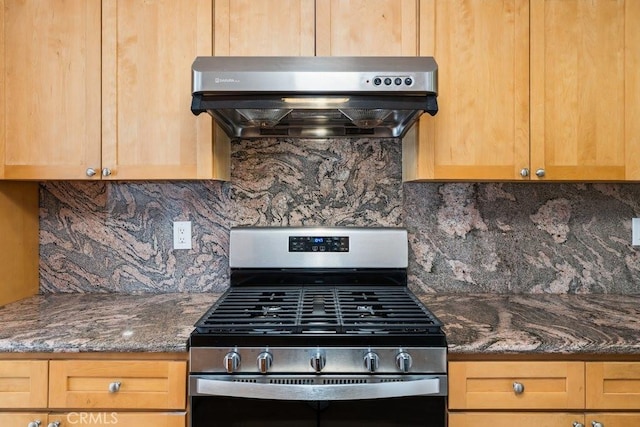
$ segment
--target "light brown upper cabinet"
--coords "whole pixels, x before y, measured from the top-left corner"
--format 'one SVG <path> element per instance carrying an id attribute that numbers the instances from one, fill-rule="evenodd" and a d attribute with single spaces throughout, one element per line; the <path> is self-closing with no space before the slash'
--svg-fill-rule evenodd
<path id="1" fill-rule="evenodd" d="M 521 170 L 529 167 L 529 130 L 528 126 L 529 106 L 529 0 L 420 0 L 420 56 L 434 56 L 438 64 L 438 98 L 439 110 L 436 116 L 421 117 L 418 135 L 403 139 L 403 176 L 405 180 L 506 180 L 520 178 Z"/>
<path id="2" fill-rule="evenodd" d="M 101 167 L 101 0 L 37 0 L 32 1 L 0 0 L 0 179 L 80 179 L 85 177 L 85 171 L 92 167 L 99 171 Z"/>
<path id="3" fill-rule="evenodd" d="M 636 0 L 531 0 L 531 167 L 534 174 L 539 170 L 544 173 L 544 180 L 640 180 L 640 26 L 640 3 Z"/>
<path id="4" fill-rule="evenodd" d="M 416 56 L 418 52 L 417 46 L 418 16 L 418 0 L 316 0 L 316 56 Z"/>
<path id="5" fill-rule="evenodd" d="M 219 56 L 314 56 L 315 44 L 315 0 L 214 0 L 214 55 Z"/>
<path id="6" fill-rule="evenodd" d="M 224 56 L 271 56 L 276 55 L 291 56 L 417 56 L 418 0 L 264 0 L 257 2 L 253 0 L 214 0 L 214 54 Z"/>
<path id="7" fill-rule="evenodd" d="M 195 56 L 212 54 L 213 24 L 211 0 L 186 0 L 178 2 L 167 0 L 36 0 L 32 1 L 0 0 L 0 83 L 4 89 L 0 118 L 0 179 L 212 179 L 228 177 L 228 146 L 212 143 L 212 128 L 210 116 L 194 117 L 190 111 L 190 66 Z"/>
<path id="8" fill-rule="evenodd" d="M 640 1 L 626 0 L 420 0 L 420 55 L 434 56 L 439 64 L 439 111 L 435 118 L 421 119 L 418 138 L 405 138 L 403 156 L 404 179 L 409 180 L 546 180 L 561 181 L 640 180 L 640 96 L 640 29 Z"/>
<path id="9" fill-rule="evenodd" d="M 212 54 L 213 30 L 211 0 L 130 0 L 126 1 L 102 0 L 102 15 L 102 76 L 102 161 L 103 175 L 110 171 L 113 179 L 191 179 L 226 178 L 228 174 L 228 146 L 222 142 L 212 144 L 212 125 L 210 115 L 195 116 L 190 111 L 191 96 L 190 89 L 191 81 L 190 68 L 195 56 Z"/>

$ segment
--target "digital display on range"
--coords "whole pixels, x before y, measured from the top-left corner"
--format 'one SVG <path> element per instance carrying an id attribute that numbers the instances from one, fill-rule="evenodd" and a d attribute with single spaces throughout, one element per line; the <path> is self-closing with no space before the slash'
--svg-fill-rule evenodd
<path id="1" fill-rule="evenodd" d="M 349 237 L 343 236 L 289 236 L 289 252 L 349 252 Z"/>

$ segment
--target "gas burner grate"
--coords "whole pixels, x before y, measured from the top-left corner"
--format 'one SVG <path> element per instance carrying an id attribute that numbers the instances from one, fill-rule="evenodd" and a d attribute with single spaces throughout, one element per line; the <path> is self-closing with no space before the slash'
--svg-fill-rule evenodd
<path id="1" fill-rule="evenodd" d="M 302 286 L 281 288 L 247 287 L 230 288 L 221 298 L 196 324 L 196 328 L 200 333 L 237 334 L 417 334 L 440 333 L 441 322 L 405 287 L 350 287 Z"/>

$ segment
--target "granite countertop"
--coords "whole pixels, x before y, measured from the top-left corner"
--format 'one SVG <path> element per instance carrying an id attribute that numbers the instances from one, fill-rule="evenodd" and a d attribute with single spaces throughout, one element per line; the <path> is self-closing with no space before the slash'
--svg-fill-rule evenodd
<path id="1" fill-rule="evenodd" d="M 419 297 L 445 325 L 450 353 L 467 354 L 640 354 L 640 296 L 624 295 L 563 295 L 541 294 L 512 295 L 496 294 L 426 294 Z M 35 296 L 0 308 L 0 352 L 183 352 L 194 324 L 221 294 L 193 293 L 189 294 L 156 294 L 134 295 L 112 294 L 52 294 Z"/>
<path id="2" fill-rule="evenodd" d="M 537 294 L 452 294 L 442 295 L 421 295 L 422 300 L 445 325 L 450 353 L 467 354 L 551 354 L 640 355 L 640 295 L 617 295 L 597 294 L 581 295 Z"/>
<path id="3" fill-rule="evenodd" d="M 113 294 L 52 294 L 36 296 L 0 307 L 0 352 L 186 352 L 187 340 L 196 322 L 221 294 L 191 294 L 183 293 L 178 294 L 151 294 L 135 295 Z"/>

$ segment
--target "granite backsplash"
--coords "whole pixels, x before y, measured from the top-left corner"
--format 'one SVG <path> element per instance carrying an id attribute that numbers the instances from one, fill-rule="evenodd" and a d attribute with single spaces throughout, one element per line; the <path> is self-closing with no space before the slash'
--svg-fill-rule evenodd
<path id="1" fill-rule="evenodd" d="M 472 183 L 401 183 L 401 144 L 395 140 L 345 140 L 280 140 L 242 141 L 232 145 L 232 181 L 224 183 L 213 181 L 145 182 L 51 181 L 40 184 L 40 292 L 116 292 L 131 293 L 198 292 L 223 291 L 228 285 L 228 230 L 234 225 L 330 225 L 407 227 L 410 235 L 410 285 L 415 292 L 572 293 L 640 293 L 640 250 L 631 247 L 631 217 L 640 216 L 640 184 Z M 193 250 L 172 250 L 172 221 L 192 220 Z"/>

